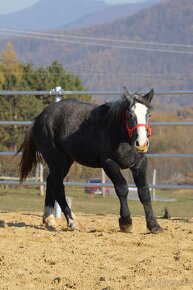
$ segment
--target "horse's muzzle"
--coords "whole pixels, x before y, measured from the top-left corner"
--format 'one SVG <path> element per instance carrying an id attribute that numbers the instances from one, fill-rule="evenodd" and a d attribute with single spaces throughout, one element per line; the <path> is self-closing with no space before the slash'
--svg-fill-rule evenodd
<path id="1" fill-rule="evenodd" d="M 135 145 L 136 150 L 140 153 L 146 153 L 148 151 L 149 145 L 149 141 L 147 138 L 147 142 L 144 144 L 139 144 L 138 140 L 136 140 Z"/>

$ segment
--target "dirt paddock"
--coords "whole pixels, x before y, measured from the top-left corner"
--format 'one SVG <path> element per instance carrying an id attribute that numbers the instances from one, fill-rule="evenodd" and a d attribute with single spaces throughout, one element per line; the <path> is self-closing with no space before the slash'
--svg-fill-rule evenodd
<path id="1" fill-rule="evenodd" d="M 65 230 L 66 224 L 63 218 L 57 221 L 57 227 L 48 229 L 42 226 L 41 213 L 6 213 L 0 212 L 1 223 L 0 232 L 0 290 L 28 290 L 32 289 L 41 290 L 56 290 L 73 289 L 82 290 L 151 289 L 155 290 L 164 289 L 193 289 L 193 219 L 185 220 L 176 219 L 166 220 L 159 219 L 160 224 L 164 227 L 164 233 L 157 235 L 149 234 L 146 230 L 144 217 L 133 217 L 133 232 L 129 234 L 121 233 L 118 228 L 118 216 L 110 215 L 94 215 L 76 214 L 82 226 L 80 231 L 73 232 Z"/>

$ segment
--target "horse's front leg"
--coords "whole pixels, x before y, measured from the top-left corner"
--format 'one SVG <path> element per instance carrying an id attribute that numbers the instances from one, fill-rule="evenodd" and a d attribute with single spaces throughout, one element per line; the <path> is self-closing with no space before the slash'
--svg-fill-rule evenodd
<path id="1" fill-rule="evenodd" d="M 145 213 L 147 228 L 153 233 L 158 233 L 163 231 L 162 227 L 159 225 L 155 216 L 152 208 L 150 192 L 147 182 L 146 174 L 147 162 L 145 157 L 141 164 L 140 168 L 134 169 L 132 169 L 132 172 L 135 183 L 138 190 L 139 199 L 143 205 Z"/>
<path id="2" fill-rule="evenodd" d="M 120 171 L 120 169 L 117 163 L 110 159 L 109 159 L 104 162 L 103 167 L 104 170 L 114 185 L 115 190 L 118 197 L 120 201 L 120 211 L 119 226 L 122 232 L 130 232 L 132 228 L 132 220 L 130 216 L 130 212 L 127 201 L 128 192 L 128 188 L 126 180 L 125 180 Z"/>

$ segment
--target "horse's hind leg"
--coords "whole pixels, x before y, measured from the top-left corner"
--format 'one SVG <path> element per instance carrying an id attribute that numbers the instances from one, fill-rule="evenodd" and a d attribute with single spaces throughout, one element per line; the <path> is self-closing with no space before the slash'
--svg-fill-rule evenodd
<path id="1" fill-rule="evenodd" d="M 55 221 L 53 220 L 54 216 L 54 206 L 55 200 L 57 201 L 63 212 L 66 218 L 68 226 L 69 227 L 74 230 L 76 228 L 75 225 L 72 212 L 66 200 L 65 193 L 65 189 L 63 184 L 63 180 L 64 178 L 67 174 L 72 164 L 72 160 L 68 158 L 60 158 L 55 151 L 54 159 L 54 163 L 49 161 L 47 163 L 49 167 L 50 171 L 50 175 L 48 177 L 47 182 L 48 180 L 47 186 L 45 203 L 44 214 L 44 220 L 45 222 L 51 219 L 51 223 Z"/>
<path id="2" fill-rule="evenodd" d="M 54 208 L 55 204 L 54 190 L 53 183 L 50 174 L 49 174 L 47 178 L 46 194 L 45 201 L 44 212 L 43 219 L 43 223 L 44 223 L 49 226 L 54 226 L 55 224 Z"/>

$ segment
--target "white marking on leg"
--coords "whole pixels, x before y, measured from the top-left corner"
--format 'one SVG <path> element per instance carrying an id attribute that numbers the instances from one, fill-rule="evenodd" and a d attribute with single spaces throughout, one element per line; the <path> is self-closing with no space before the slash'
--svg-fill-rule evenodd
<path id="1" fill-rule="evenodd" d="M 43 223 L 47 225 L 48 226 L 55 226 L 56 223 L 55 216 L 52 214 L 47 217 L 43 216 Z"/>
<path id="2" fill-rule="evenodd" d="M 69 196 L 66 196 L 66 200 L 69 207 L 71 211 L 71 215 L 73 219 L 75 219 L 75 215 L 72 210 L 72 202 L 73 198 Z"/>
<path id="3" fill-rule="evenodd" d="M 44 223 L 48 226 L 54 226 L 56 222 L 55 219 L 54 214 L 51 213 L 51 209 L 49 207 L 45 207 L 44 209 L 43 222 Z"/>
<path id="4" fill-rule="evenodd" d="M 76 230 L 77 229 L 74 219 L 71 219 L 69 216 L 68 218 L 68 227 L 72 230 Z"/>
<path id="5" fill-rule="evenodd" d="M 62 211 L 58 203 L 55 201 L 54 211 L 55 213 L 55 217 L 57 218 L 61 218 L 61 215 Z"/>

